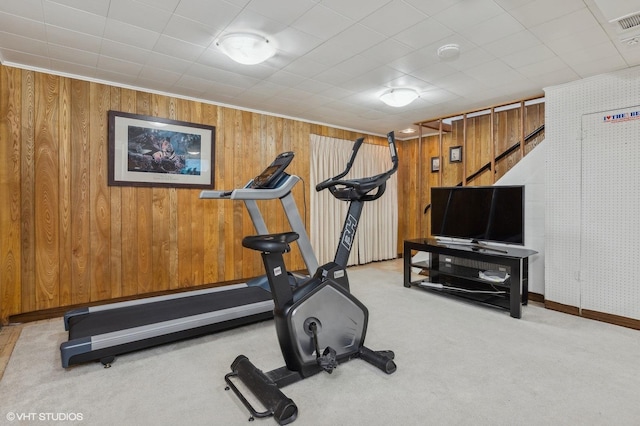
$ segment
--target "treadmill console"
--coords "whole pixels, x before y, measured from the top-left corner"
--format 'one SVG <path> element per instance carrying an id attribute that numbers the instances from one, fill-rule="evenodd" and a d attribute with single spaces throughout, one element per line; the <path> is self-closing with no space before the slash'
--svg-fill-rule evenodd
<path id="1" fill-rule="evenodd" d="M 272 188 L 276 187 L 281 177 L 285 175 L 284 171 L 292 161 L 294 156 L 294 152 L 285 152 L 278 155 L 274 161 L 261 173 L 255 177 L 249 186 L 249 188 L 259 189 Z"/>

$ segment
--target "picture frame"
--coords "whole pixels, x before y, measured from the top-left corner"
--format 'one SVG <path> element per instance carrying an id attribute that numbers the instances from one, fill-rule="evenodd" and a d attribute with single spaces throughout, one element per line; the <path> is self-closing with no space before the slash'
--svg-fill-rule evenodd
<path id="1" fill-rule="evenodd" d="M 212 189 L 214 182 L 215 126 L 198 124 L 162 118 L 115 111 L 108 111 L 108 185 L 113 186 L 134 186 Z"/>
<path id="2" fill-rule="evenodd" d="M 452 146 L 454 147 L 450 147 L 449 154 L 449 159 L 450 163 L 462 162 L 462 146 Z"/>
<path id="3" fill-rule="evenodd" d="M 431 157 L 431 172 L 438 172 L 440 169 L 440 158 L 439 156 L 437 157 Z"/>

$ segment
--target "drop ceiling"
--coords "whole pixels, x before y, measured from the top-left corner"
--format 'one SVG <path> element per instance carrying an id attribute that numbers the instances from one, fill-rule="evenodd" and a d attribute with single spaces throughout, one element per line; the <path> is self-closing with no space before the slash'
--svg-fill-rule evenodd
<path id="1" fill-rule="evenodd" d="M 614 25 L 609 23 L 592 0 L 132 0 L 3 0 L 0 4 L 0 60 L 1 64 L 183 97 L 376 134 L 413 127 L 416 122 L 543 94 L 543 88 L 640 64 L 640 46 L 619 42 Z M 278 48 L 275 56 L 262 64 L 250 66 L 235 63 L 216 49 L 215 40 L 226 33 L 251 31 L 265 36 Z M 377 97 L 387 89 L 407 86 L 420 92 L 419 99 L 400 109 L 386 106 Z M 445 62 L 436 55 L 438 47 L 453 43 L 460 45 L 460 57 Z"/>

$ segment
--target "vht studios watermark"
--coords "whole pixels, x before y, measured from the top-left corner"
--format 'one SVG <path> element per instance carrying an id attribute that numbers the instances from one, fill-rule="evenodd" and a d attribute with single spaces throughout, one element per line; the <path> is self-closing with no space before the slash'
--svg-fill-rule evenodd
<path id="1" fill-rule="evenodd" d="M 84 417 L 82 413 L 71 413 L 49 412 L 10 412 L 6 414 L 6 419 L 11 422 L 32 421 L 46 421 L 50 422 L 61 421 L 71 422 L 76 421 L 82 421 Z"/>

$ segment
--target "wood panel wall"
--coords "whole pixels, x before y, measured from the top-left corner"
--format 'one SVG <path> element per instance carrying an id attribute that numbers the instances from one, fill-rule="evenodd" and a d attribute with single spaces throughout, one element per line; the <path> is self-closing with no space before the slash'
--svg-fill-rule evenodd
<path id="1" fill-rule="evenodd" d="M 115 110 L 216 126 L 214 186 L 218 189 L 231 189 L 245 184 L 283 151 L 294 151 L 296 156 L 289 170 L 309 182 L 309 136 L 315 134 L 349 140 L 364 136 L 366 143 L 386 145 L 386 138 L 172 97 L 13 68 L 0 65 L 0 234 L 0 323 L 6 323 L 11 316 L 80 306 L 202 286 L 241 281 L 263 274 L 259 254 L 242 248 L 240 238 L 255 232 L 242 202 L 199 200 L 199 190 L 167 188 L 113 187 L 107 185 L 107 111 Z M 522 120 L 517 112 L 495 113 L 493 127 L 484 117 L 455 120 L 450 132 L 399 142 L 398 254 L 402 252 L 402 240 L 429 235 L 428 215 L 423 214 L 431 186 L 456 185 L 488 158 L 491 126 L 496 153 L 519 138 Z M 289 229 L 278 201 L 260 201 L 269 229 L 275 232 Z M 525 126 L 528 133 L 544 121 L 544 103 L 525 108 Z M 294 196 L 305 221 L 309 224 L 309 194 L 311 190 L 305 182 L 294 189 Z M 465 163 L 448 162 L 449 147 L 462 144 Z M 518 153 L 495 166 L 496 179 L 520 159 Z M 287 260 L 292 269 L 304 269 L 304 263 L 295 249 Z M 440 172 L 431 172 L 431 157 L 440 157 Z M 490 185 L 491 173 L 484 173 L 478 182 Z"/>
<path id="2" fill-rule="evenodd" d="M 399 208 L 399 234 L 404 237 L 399 241 L 398 252 L 402 253 L 402 240 L 409 238 L 419 238 L 431 235 L 429 210 L 425 213 L 425 208 L 430 202 L 430 188 L 436 186 L 454 186 L 458 185 L 481 186 L 492 185 L 538 144 L 544 137 L 544 132 L 498 162 L 494 159 L 544 124 L 544 103 L 536 103 L 528 104 L 524 101 L 514 108 L 496 111 L 493 107 L 479 114 L 463 114 L 452 119 L 450 126 L 438 133 L 402 142 L 400 146 L 400 157 L 403 161 L 400 169 L 399 190 L 404 201 Z M 463 150 L 463 162 L 449 162 L 450 147 L 461 146 Z M 440 157 L 440 170 L 434 174 L 431 170 L 431 157 Z M 491 163 L 492 167 L 471 179 L 486 163 Z M 440 119 L 431 119 L 424 122 L 432 127 Z"/>
<path id="3" fill-rule="evenodd" d="M 0 320 L 3 324 L 13 315 L 134 297 L 216 283 L 239 281 L 264 274 L 259 254 L 241 247 L 241 237 L 255 232 L 242 202 L 199 200 L 199 190 L 167 188 L 113 187 L 107 185 L 107 111 L 115 110 L 216 126 L 215 157 L 215 188 L 230 189 L 243 185 L 271 162 L 279 152 L 294 151 L 296 156 L 288 171 L 309 181 L 309 138 L 312 133 L 349 140 L 365 136 L 365 142 L 386 145 L 386 138 L 166 96 L 8 67 L 0 65 L 0 185 L 2 196 L 0 208 Z M 278 201 L 261 201 L 260 207 L 267 210 L 265 217 L 269 229 L 274 232 L 288 230 L 288 223 Z M 294 189 L 294 196 L 305 221 L 309 223 L 309 188 L 299 184 Z M 294 249 L 287 260 L 292 270 L 305 268 L 300 255 Z"/>

